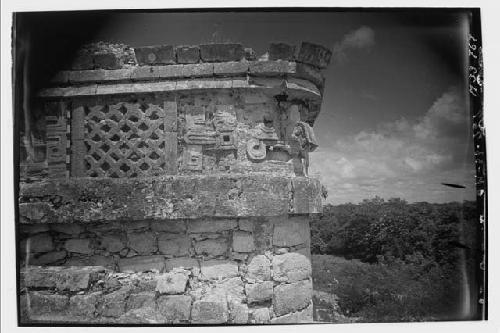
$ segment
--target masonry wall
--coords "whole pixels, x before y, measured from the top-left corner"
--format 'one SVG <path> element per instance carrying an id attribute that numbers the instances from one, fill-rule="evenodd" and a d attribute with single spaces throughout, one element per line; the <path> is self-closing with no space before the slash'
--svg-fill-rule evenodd
<path id="1" fill-rule="evenodd" d="M 22 259 L 21 282 L 23 286 L 21 297 L 25 322 L 49 322 L 54 321 L 96 323 L 284 323 L 309 322 L 312 318 L 312 283 L 311 276 L 309 226 L 308 218 L 303 216 L 281 216 L 232 219 L 143 221 L 115 223 L 28 225 L 22 227 L 22 248 L 29 251 Z"/>

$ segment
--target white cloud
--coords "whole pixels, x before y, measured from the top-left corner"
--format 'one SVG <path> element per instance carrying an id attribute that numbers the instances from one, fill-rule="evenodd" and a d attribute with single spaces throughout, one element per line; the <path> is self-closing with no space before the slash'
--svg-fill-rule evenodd
<path id="1" fill-rule="evenodd" d="M 363 26 L 355 30 L 351 31 L 345 35 L 341 42 L 335 44 L 333 50 L 334 60 L 341 63 L 347 61 L 346 52 L 351 49 L 361 49 L 368 48 L 372 47 L 375 43 L 375 34 L 372 28 L 365 26 Z"/>

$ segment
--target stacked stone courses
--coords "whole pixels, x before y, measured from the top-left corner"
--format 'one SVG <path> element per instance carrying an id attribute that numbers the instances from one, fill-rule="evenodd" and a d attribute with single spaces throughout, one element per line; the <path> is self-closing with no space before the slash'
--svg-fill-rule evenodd
<path id="1" fill-rule="evenodd" d="M 321 213 L 323 190 L 319 180 L 306 176 L 293 134 L 298 122 L 312 127 L 320 111 L 325 81 L 321 72 L 330 62 L 331 52 L 322 46 L 304 42 L 299 48 L 285 43 L 271 43 L 267 55 L 256 59 L 254 51 L 237 43 L 176 46 L 163 45 L 132 48 L 119 44 L 101 44 L 84 48 L 77 56 L 70 70 L 60 71 L 38 95 L 40 107 L 46 114 L 47 173 L 33 181 L 23 177 L 20 185 L 18 224 L 19 246 L 21 323 L 156 324 L 263 324 L 312 322 L 312 273 L 310 257 L 310 215 Z"/>

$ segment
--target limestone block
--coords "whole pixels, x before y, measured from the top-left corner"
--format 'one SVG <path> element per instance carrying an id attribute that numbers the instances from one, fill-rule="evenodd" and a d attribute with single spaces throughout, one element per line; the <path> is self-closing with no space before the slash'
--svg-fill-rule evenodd
<path id="1" fill-rule="evenodd" d="M 130 295 L 127 300 L 127 309 L 134 309 L 147 308 L 154 309 L 155 307 L 155 293 L 150 291 L 145 291 L 137 293 L 130 294 Z"/>
<path id="2" fill-rule="evenodd" d="M 70 224 L 51 224 L 50 227 L 51 230 L 56 232 L 65 234 L 70 235 L 77 235 L 83 232 L 84 228 L 80 225 L 72 223 Z"/>
<path id="3" fill-rule="evenodd" d="M 216 283 L 214 287 L 210 292 L 211 294 L 216 295 L 220 295 L 224 297 L 229 301 L 242 302 L 245 297 L 244 292 L 244 286 L 243 282 L 240 277 L 233 277 Z"/>
<path id="4" fill-rule="evenodd" d="M 320 45 L 315 44 L 307 42 L 302 42 L 298 57 L 298 61 L 309 64 L 316 67 L 321 68 L 326 68 L 329 64 L 331 59 L 332 53 L 330 50 Z"/>
<path id="5" fill-rule="evenodd" d="M 313 303 L 311 302 L 308 307 L 302 310 L 292 313 L 277 317 L 271 319 L 271 324 L 283 324 L 306 323 L 312 323 L 313 321 Z"/>
<path id="6" fill-rule="evenodd" d="M 299 253 L 292 252 L 281 255 L 277 255 L 273 256 L 272 264 L 273 268 L 273 280 L 278 281 L 294 282 L 307 279 L 312 276 L 312 269 L 310 259 L 306 256 Z"/>
<path id="7" fill-rule="evenodd" d="M 74 316 L 90 317 L 90 318 L 94 317 L 97 307 L 96 307 L 102 295 L 102 292 L 96 292 L 86 295 L 75 295 L 70 297 L 69 304 L 69 313 Z"/>
<path id="8" fill-rule="evenodd" d="M 304 244 L 309 244 L 310 240 L 310 234 L 309 223 L 306 217 L 301 218 L 296 218 L 288 220 L 283 221 L 280 223 L 275 224 L 274 228 L 273 239 L 273 246 L 284 246 L 289 247 Z"/>
<path id="9" fill-rule="evenodd" d="M 180 236 L 173 238 L 168 234 L 160 234 L 158 237 L 158 248 L 161 253 L 166 255 L 175 256 L 182 256 L 189 255 L 189 250 L 191 246 L 191 239 L 186 236 Z"/>
<path id="10" fill-rule="evenodd" d="M 132 233 L 128 234 L 129 247 L 134 250 L 140 254 L 150 254 L 157 251 L 157 247 L 155 234 L 151 232 L 141 232 L 139 233 Z"/>
<path id="11" fill-rule="evenodd" d="M 249 67 L 249 74 L 257 76 L 281 76 L 288 73 L 295 73 L 296 69 L 295 63 L 290 62 L 281 60 L 277 60 L 275 61 L 256 61 L 250 62 Z M 270 85 L 273 86 L 272 81 L 269 81 Z"/>
<path id="12" fill-rule="evenodd" d="M 165 272 L 169 272 L 175 269 L 186 269 L 191 271 L 192 275 L 196 277 L 199 275 L 200 271 L 200 266 L 198 260 L 190 258 L 174 258 L 172 259 L 167 259 L 166 261 Z"/>
<path id="13" fill-rule="evenodd" d="M 24 253 L 35 253 L 48 252 L 54 250 L 54 244 L 51 236 L 47 233 L 42 233 L 31 236 L 26 239 L 21 241 L 20 250 Z"/>
<path id="14" fill-rule="evenodd" d="M 34 234 L 45 232 L 49 231 L 49 226 L 44 224 L 35 224 L 33 225 L 20 225 L 20 229 L 21 233 Z"/>
<path id="15" fill-rule="evenodd" d="M 161 294 L 180 294 L 184 293 L 188 279 L 187 271 L 186 273 L 167 273 L 159 275 L 157 279 L 157 283 L 156 290 Z"/>
<path id="16" fill-rule="evenodd" d="M 45 265 L 57 262 L 58 261 L 63 260 L 66 256 L 66 251 L 52 251 L 54 252 L 49 252 L 38 255 L 33 256 L 33 255 L 28 256 L 28 264 L 33 265 Z"/>
<path id="17" fill-rule="evenodd" d="M 288 60 L 293 61 L 295 56 L 295 49 L 296 49 L 295 45 L 291 45 L 284 43 L 271 43 L 269 49 L 269 60 Z"/>
<path id="18" fill-rule="evenodd" d="M 231 62 L 215 63 L 214 66 L 214 74 L 217 76 L 225 76 L 246 75 L 249 69 L 249 65 L 248 61 L 237 61 L 235 62 Z"/>
<path id="19" fill-rule="evenodd" d="M 89 265 L 96 266 L 101 266 L 112 269 L 114 270 L 115 266 L 115 261 L 113 257 L 112 256 L 94 255 L 88 258 Z"/>
<path id="20" fill-rule="evenodd" d="M 321 72 L 317 69 L 313 67 L 306 64 L 297 63 L 296 66 L 296 74 L 293 74 L 293 76 L 307 80 L 315 84 L 318 88 L 322 88 L 324 84 L 324 78 Z"/>
<path id="21" fill-rule="evenodd" d="M 233 245 L 232 247 L 234 251 L 239 252 L 252 252 L 255 248 L 253 235 L 250 233 L 238 231 L 233 232 Z"/>
<path id="22" fill-rule="evenodd" d="M 151 222 L 151 228 L 153 231 L 160 232 L 178 233 L 182 233 L 186 231 L 186 224 L 184 220 L 166 220 L 164 221 L 157 221 Z"/>
<path id="23" fill-rule="evenodd" d="M 181 75 L 183 77 L 189 78 L 190 77 L 209 77 L 213 76 L 214 72 L 214 66 L 213 64 L 205 63 L 202 63 L 198 64 L 192 64 L 184 65 L 182 66 Z"/>
<path id="24" fill-rule="evenodd" d="M 78 253 L 83 254 L 91 254 L 93 251 L 91 247 L 91 240 L 89 239 L 70 239 L 65 242 L 64 247 L 68 252 Z"/>
<path id="25" fill-rule="evenodd" d="M 94 64 L 94 68 L 99 69 L 108 69 L 110 70 L 117 69 L 121 68 L 122 64 L 120 60 L 115 54 L 109 53 L 103 53 L 99 54 L 94 54 L 93 56 Z"/>
<path id="26" fill-rule="evenodd" d="M 265 280 L 270 280 L 271 276 L 271 263 L 269 259 L 264 255 L 257 255 L 251 259 L 248 265 L 247 270 L 247 278 L 264 281 Z"/>
<path id="27" fill-rule="evenodd" d="M 247 284 L 245 286 L 245 290 L 247 297 L 249 303 L 257 303 L 273 299 L 272 298 L 273 292 L 273 281 L 264 281 L 266 282 Z"/>
<path id="28" fill-rule="evenodd" d="M 240 219 L 238 222 L 238 228 L 243 231 L 253 232 L 254 230 L 254 225 L 253 220 L 249 219 Z"/>
<path id="29" fill-rule="evenodd" d="M 267 323 L 270 321 L 270 317 L 269 308 L 265 307 L 260 308 L 250 309 L 250 323 L 257 324 L 262 324 Z"/>
<path id="30" fill-rule="evenodd" d="M 185 64 L 198 63 L 200 59 L 200 50 L 198 46 L 180 46 L 176 47 L 176 55 L 177 63 L 181 64 Z"/>
<path id="31" fill-rule="evenodd" d="M 189 221 L 188 226 L 188 233 L 209 233 L 207 232 L 218 233 L 227 230 L 231 230 L 237 228 L 237 221 L 234 219 L 198 219 L 191 221 Z"/>
<path id="32" fill-rule="evenodd" d="M 28 266 L 28 268 L 21 270 L 21 278 L 24 282 L 26 287 L 31 288 L 56 288 L 59 290 L 66 290 L 75 291 L 88 288 L 90 282 L 95 281 L 98 272 L 104 272 L 104 267 L 72 267 L 50 266 L 46 267 Z"/>
<path id="33" fill-rule="evenodd" d="M 191 297 L 183 295 L 160 295 L 157 301 L 158 312 L 167 322 L 172 323 L 176 323 L 189 320 L 191 311 Z"/>
<path id="34" fill-rule="evenodd" d="M 208 44 L 200 45 L 200 49 L 201 59 L 205 62 L 219 62 L 234 61 L 238 61 L 244 58 L 245 54 L 243 46 L 240 44 L 231 44 Z"/>
<path id="35" fill-rule="evenodd" d="M 126 307 L 126 300 L 130 293 L 130 287 L 124 287 L 109 294 L 103 296 L 103 300 L 101 314 L 107 317 L 118 317 L 122 315 L 125 311 Z"/>
<path id="36" fill-rule="evenodd" d="M 164 270 L 165 266 L 165 260 L 163 256 L 159 255 L 155 255 L 151 256 L 139 256 L 128 258 L 123 258 L 119 259 L 118 264 L 120 272 L 137 272 L 152 271 L 156 271 L 160 272 Z"/>
<path id="37" fill-rule="evenodd" d="M 134 48 L 135 53 L 137 61 L 140 66 L 149 65 L 171 64 L 175 64 L 175 54 L 173 46 L 169 45 L 164 45 L 160 46 L 151 46 Z"/>
<path id="38" fill-rule="evenodd" d="M 229 321 L 230 323 L 239 324 L 246 324 L 248 321 L 248 305 L 237 302 L 229 302 Z"/>
<path id="39" fill-rule="evenodd" d="M 226 323 L 229 319 L 227 303 L 225 299 L 221 297 L 212 297 L 212 298 L 195 301 L 192 308 L 191 317 L 192 323 L 197 324 L 219 324 Z"/>
<path id="40" fill-rule="evenodd" d="M 228 245 L 227 240 L 222 238 L 216 239 L 211 239 L 200 241 L 195 242 L 194 247 L 195 253 L 199 255 L 214 256 L 220 256 L 226 254 L 228 250 Z"/>
<path id="41" fill-rule="evenodd" d="M 283 284 L 279 285 L 274 288 L 273 301 L 274 312 L 277 316 L 281 316 L 285 314 L 298 311 L 308 306 L 312 299 L 312 282 L 308 280 L 306 281 L 302 281 L 289 284 Z"/>
<path id="42" fill-rule="evenodd" d="M 122 238 L 117 235 L 108 235 L 104 236 L 100 239 L 102 247 L 106 250 L 110 252 L 120 252 L 125 246 L 121 239 Z"/>
<path id="43" fill-rule="evenodd" d="M 64 295 L 53 294 L 46 292 L 32 291 L 28 293 L 29 307 L 28 311 L 30 316 L 35 315 L 55 314 L 60 315 L 65 314 L 67 310 L 68 306 L 68 297 Z"/>
<path id="44" fill-rule="evenodd" d="M 204 280 L 215 279 L 221 279 L 233 277 L 238 276 L 238 266 L 235 262 L 231 261 L 223 260 L 209 260 L 201 262 L 201 274 L 200 279 Z"/>

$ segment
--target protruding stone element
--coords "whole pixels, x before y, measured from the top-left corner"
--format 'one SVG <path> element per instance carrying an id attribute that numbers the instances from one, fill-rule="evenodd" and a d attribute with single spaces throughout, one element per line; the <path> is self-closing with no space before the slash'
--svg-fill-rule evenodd
<path id="1" fill-rule="evenodd" d="M 67 312 L 68 304 L 68 297 L 63 295 L 52 294 L 48 292 L 43 292 L 33 291 L 28 293 L 29 307 L 28 311 L 29 315 L 43 315 L 47 314 L 58 315 L 62 315 Z"/>
<path id="2" fill-rule="evenodd" d="M 176 51 L 177 63 L 182 64 L 189 64 L 198 63 L 200 59 L 200 50 L 198 46 L 177 46 Z"/>
<path id="3" fill-rule="evenodd" d="M 251 259 L 248 265 L 247 270 L 247 277 L 251 279 L 259 280 L 263 281 L 266 280 L 270 280 L 271 276 L 271 263 L 269 259 L 264 255 L 257 255 Z"/>
<path id="4" fill-rule="evenodd" d="M 295 45 L 291 45 L 284 43 L 271 43 L 269 49 L 269 60 L 286 60 L 293 61 L 295 57 L 295 49 L 296 49 Z"/>
<path id="5" fill-rule="evenodd" d="M 225 323 L 229 320 L 227 302 L 225 298 L 218 295 L 214 295 L 201 300 L 195 301 L 192 308 L 191 317 L 192 323 L 197 324 L 220 324 Z"/>
<path id="6" fill-rule="evenodd" d="M 179 323 L 190 320 L 191 306 L 191 297 L 184 295 L 163 295 L 158 298 L 157 302 L 158 310 L 159 314 L 169 323 Z"/>
<path id="7" fill-rule="evenodd" d="M 136 233 L 130 233 L 128 236 L 129 243 L 129 247 L 134 250 L 140 254 L 150 254 L 157 251 L 155 235 L 151 232 L 138 232 Z"/>
<path id="8" fill-rule="evenodd" d="M 273 280 L 277 281 L 286 282 L 295 282 L 307 279 L 311 277 L 312 273 L 312 269 L 310 261 L 307 257 L 301 254 L 292 252 L 281 255 L 277 255 L 273 256 L 272 264 L 273 268 Z"/>
<path id="9" fill-rule="evenodd" d="M 235 231 L 233 234 L 233 251 L 240 252 L 252 252 L 255 248 L 253 236 L 251 233 L 248 233 L 239 231 Z"/>
<path id="10" fill-rule="evenodd" d="M 20 246 L 20 250 L 24 253 L 35 253 L 48 252 L 53 250 L 54 246 L 52 238 L 49 233 L 43 233 L 41 234 L 37 234 L 29 237 L 21 242 Z"/>
<path id="11" fill-rule="evenodd" d="M 274 311 L 277 316 L 279 316 L 300 310 L 308 306 L 312 298 L 312 284 L 310 280 L 302 281 L 289 284 L 283 284 L 279 285 L 274 288 L 273 303 Z"/>
<path id="12" fill-rule="evenodd" d="M 165 260 L 163 256 L 157 255 L 151 256 L 140 256 L 128 258 L 121 258 L 118 262 L 120 272 L 136 272 L 155 271 L 160 272 L 164 270 L 165 266 Z"/>
<path id="13" fill-rule="evenodd" d="M 70 297 L 69 304 L 69 313 L 74 316 L 89 317 L 91 318 L 94 317 L 96 311 L 96 307 L 103 292 L 95 292 L 90 294 L 84 295 L 75 295 Z"/>
<path id="14" fill-rule="evenodd" d="M 283 324 L 306 323 L 312 323 L 313 321 L 313 306 L 312 301 L 309 306 L 303 310 L 302 310 L 282 316 L 271 319 L 271 324 Z"/>
<path id="15" fill-rule="evenodd" d="M 267 323 L 270 321 L 270 317 L 269 308 L 265 307 L 260 308 L 250 309 L 250 323 L 257 324 L 262 324 Z"/>
<path id="16" fill-rule="evenodd" d="M 201 261 L 201 279 L 222 279 L 227 278 L 234 277 L 238 275 L 238 266 L 235 262 L 231 261 L 221 260 L 210 260 L 206 261 Z"/>
<path id="17" fill-rule="evenodd" d="M 330 50 L 320 45 L 315 44 L 307 42 L 302 42 L 297 61 L 312 65 L 319 68 L 326 68 L 329 64 L 331 59 L 332 53 Z"/>
<path id="18" fill-rule="evenodd" d="M 179 272 L 177 273 L 167 273 L 163 274 L 158 277 L 157 282 L 156 291 L 162 294 L 180 294 L 184 292 L 186 288 L 186 286 L 188 279 L 188 272 Z"/>
<path id="19" fill-rule="evenodd" d="M 296 218 L 291 219 L 283 221 L 280 223 L 275 224 L 274 228 L 273 241 L 273 246 L 279 246 L 288 247 L 295 246 L 303 244 L 309 244 L 310 237 L 309 230 L 309 221 L 306 219 Z"/>
<path id="20" fill-rule="evenodd" d="M 64 247 L 68 252 L 78 253 L 83 254 L 91 254 L 93 251 L 91 245 L 90 246 L 91 241 L 90 239 L 86 239 L 82 238 L 83 239 L 70 239 L 65 242 Z"/>
<path id="21" fill-rule="evenodd" d="M 245 54 L 244 50 L 241 44 L 231 44 L 208 44 L 200 45 L 201 59 L 205 62 L 219 62 L 234 61 L 238 61 L 244 58 Z"/>
<path id="22" fill-rule="evenodd" d="M 257 303 L 265 301 L 272 299 L 273 291 L 273 281 L 266 281 L 260 283 L 246 284 L 245 287 L 246 294 L 248 299 L 248 303 Z"/>
<path id="23" fill-rule="evenodd" d="M 229 302 L 229 317 L 230 323 L 237 324 L 246 324 L 248 321 L 248 305 L 237 302 Z"/>
<path id="24" fill-rule="evenodd" d="M 175 64 L 175 55 L 173 46 L 169 45 L 164 45 L 162 46 L 151 46 L 134 48 L 135 54 L 138 62 L 140 66 L 148 65 Z"/>
<path id="25" fill-rule="evenodd" d="M 171 256 L 180 256 L 189 255 L 189 250 L 191 246 L 191 241 L 189 237 L 185 236 L 179 236 L 175 234 L 162 234 L 158 236 L 158 248 L 160 253 Z"/>

